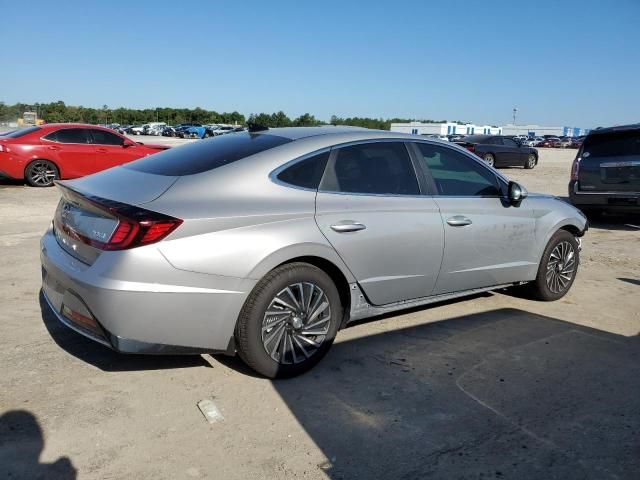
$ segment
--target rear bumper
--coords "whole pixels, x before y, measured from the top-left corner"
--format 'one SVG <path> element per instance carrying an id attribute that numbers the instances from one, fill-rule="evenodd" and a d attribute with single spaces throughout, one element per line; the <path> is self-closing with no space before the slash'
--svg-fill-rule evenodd
<path id="1" fill-rule="evenodd" d="M 640 211 L 640 192 L 583 192 L 578 189 L 578 183 L 572 180 L 568 186 L 568 192 L 571 203 L 577 207 L 600 208 L 598 209 L 626 212 L 631 212 Z"/>
<path id="2" fill-rule="evenodd" d="M 80 262 L 60 248 L 51 230 L 47 230 L 41 241 L 42 291 L 47 303 L 60 322 L 84 336 L 122 353 L 167 354 L 234 353 L 233 333 L 239 312 L 255 281 L 227 277 L 207 276 L 216 288 L 193 287 L 184 279 L 194 277 L 202 282 L 202 275 L 179 271 L 167 263 L 165 272 L 160 276 L 178 284 L 141 283 L 115 279 L 99 272 L 106 271 L 100 257 L 92 267 Z M 171 279 L 171 271 L 176 271 L 176 279 Z"/>

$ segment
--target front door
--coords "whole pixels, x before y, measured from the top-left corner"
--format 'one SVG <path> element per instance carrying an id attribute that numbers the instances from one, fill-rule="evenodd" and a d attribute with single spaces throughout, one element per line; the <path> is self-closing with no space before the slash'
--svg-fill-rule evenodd
<path id="1" fill-rule="evenodd" d="M 93 144 L 96 157 L 95 172 L 100 171 L 127 163 L 140 157 L 136 150 L 137 145 L 128 147 L 124 147 L 125 139 L 114 133 L 99 129 L 90 129 Z"/>
<path id="2" fill-rule="evenodd" d="M 437 194 L 434 198 L 439 207 L 445 232 L 445 247 L 442 265 L 433 294 L 448 293 L 532 279 L 537 267 L 533 246 L 535 221 L 532 210 L 527 207 L 526 198 L 518 208 L 504 201 L 503 181 L 498 179 L 492 171 L 480 162 L 466 154 L 450 147 L 417 142 L 419 161 Z"/>
<path id="3" fill-rule="evenodd" d="M 376 306 L 427 296 L 432 293 L 441 263 L 444 243 L 443 227 L 438 207 L 432 197 L 421 196 L 414 168 L 404 143 L 387 141 L 363 143 L 335 149 L 328 163 L 316 200 L 316 221 L 322 232 L 350 269 L 370 302 Z"/>

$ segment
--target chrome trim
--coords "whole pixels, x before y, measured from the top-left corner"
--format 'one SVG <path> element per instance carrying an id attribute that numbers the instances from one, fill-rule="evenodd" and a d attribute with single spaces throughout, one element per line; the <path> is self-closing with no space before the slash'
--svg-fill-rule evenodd
<path id="1" fill-rule="evenodd" d="M 426 305 L 458 298 L 499 289 L 521 284 L 527 282 L 517 282 L 467 290 L 457 292 L 442 294 L 402 301 L 380 306 L 377 306 L 369 304 L 358 284 L 354 283 L 350 284 L 351 305 L 349 318 L 346 323 L 392 312 Z"/>
<path id="2" fill-rule="evenodd" d="M 277 177 L 281 172 L 289 167 L 314 156 L 319 155 L 323 153 L 328 153 L 331 151 L 331 147 L 325 147 L 295 158 L 287 162 L 273 170 L 269 175 L 270 180 L 274 183 L 278 185 L 299 190 L 314 192 L 318 192 L 317 188 L 314 189 L 293 185 L 280 180 Z"/>
<path id="3" fill-rule="evenodd" d="M 579 181 L 576 181 L 573 186 L 574 194 L 579 195 L 609 195 L 626 197 L 631 196 L 636 196 L 640 195 L 640 192 L 614 191 L 604 191 L 590 192 L 582 191 L 578 190 L 578 185 Z"/>

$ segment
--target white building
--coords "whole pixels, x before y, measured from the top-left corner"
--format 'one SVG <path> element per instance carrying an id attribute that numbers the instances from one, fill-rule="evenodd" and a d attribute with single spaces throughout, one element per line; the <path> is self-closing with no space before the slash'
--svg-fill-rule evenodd
<path id="1" fill-rule="evenodd" d="M 583 129 L 575 127 L 563 126 L 553 127 L 555 126 L 525 125 L 520 125 L 508 124 L 502 127 L 503 135 L 518 135 L 539 136 L 550 135 L 575 137 L 587 134 L 589 129 Z"/>
<path id="2" fill-rule="evenodd" d="M 491 134 L 498 135 L 503 133 L 501 127 L 495 127 L 488 125 L 460 124 L 452 122 L 436 123 L 411 122 L 409 123 L 391 123 L 390 130 L 395 132 L 422 135 L 444 135 L 461 134 L 465 135 L 478 134 Z"/>
<path id="3" fill-rule="evenodd" d="M 437 123 L 409 122 L 411 123 L 392 123 L 390 127 L 390 131 L 419 135 L 446 135 L 459 134 L 466 135 L 477 134 L 504 135 L 518 135 L 539 136 L 549 135 L 560 136 L 578 136 L 587 134 L 589 130 L 574 127 L 562 126 L 518 125 L 508 124 L 501 127 L 494 127 L 489 125 L 459 124 L 453 122 Z"/>

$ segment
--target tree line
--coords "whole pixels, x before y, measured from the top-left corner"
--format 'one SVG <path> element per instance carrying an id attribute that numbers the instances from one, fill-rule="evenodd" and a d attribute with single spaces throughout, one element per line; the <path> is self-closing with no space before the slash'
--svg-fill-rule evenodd
<path id="1" fill-rule="evenodd" d="M 346 125 L 377 129 L 390 130 L 390 123 L 404 123 L 416 120 L 399 118 L 386 119 L 380 118 L 332 116 L 328 123 L 318 119 L 313 115 L 306 113 L 292 119 L 283 112 L 250 114 L 248 118 L 236 111 L 222 113 L 197 107 L 193 109 L 164 107 L 140 109 L 122 108 L 110 108 L 107 104 L 100 108 L 66 105 L 62 100 L 57 102 L 28 104 L 18 103 L 9 106 L 0 101 L 0 122 L 14 122 L 27 111 L 33 111 L 47 123 L 67 123 L 71 122 L 97 124 L 117 123 L 122 124 L 140 124 L 159 121 L 172 125 L 191 122 L 205 124 L 239 124 L 252 123 L 273 128 L 295 126 Z M 440 123 L 445 121 L 419 120 L 426 123 Z"/>

